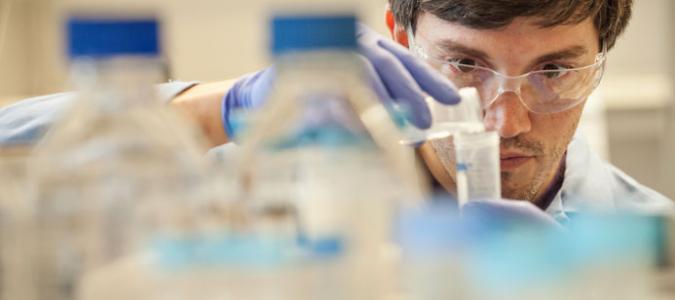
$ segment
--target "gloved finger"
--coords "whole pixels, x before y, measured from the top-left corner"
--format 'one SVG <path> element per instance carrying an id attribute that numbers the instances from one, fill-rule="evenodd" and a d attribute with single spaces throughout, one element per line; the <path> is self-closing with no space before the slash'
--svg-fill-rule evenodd
<path id="1" fill-rule="evenodd" d="M 362 57 L 363 61 L 370 85 L 373 89 L 380 102 L 384 105 L 393 121 L 397 126 L 404 127 L 406 123 L 410 123 L 413 115 L 409 108 L 405 105 L 401 104 L 401 101 L 394 101 L 389 94 L 379 75 L 371 63 L 364 57 Z"/>
<path id="2" fill-rule="evenodd" d="M 228 102 L 227 105 L 231 106 L 234 109 L 241 109 L 254 108 L 263 103 L 264 100 L 269 92 L 273 78 L 273 72 L 270 68 L 244 75 L 239 78 L 230 89 L 226 98 Z"/>
<path id="3" fill-rule="evenodd" d="M 499 226 L 510 225 L 521 225 L 538 226 L 544 228 L 559 229 L 563 228 L 558 222 L 546 213 L 542 211 L 531 203 L 527 201 L 507 200 L 473 200 L 466 203 L 462 208 L 462 213 L 464 217 L 480 222 L 495 223 Z"/>
<path id="4" fill-rule="evenodd" d="M 252 108 L 256 108 L 261 106 L 266 100 L 268 96 L 271 91 L 273 83 L 276 77 L 276 68 L 274 65 L 264 70 L 254 74 L 248 81 L 254 85 L 249 88 L 240 90 L 248 95 L 246 95 L 241 98 L 246 100 L 250 102 L 248 104 L 247 102 L 245 107 Z"/>
<path id="5" fill-rule="evenodd" d="M 363 56 L 359 55 L 365 70 L 368 77 L 369 82 L 379 100 L 388 108 L 394 108 L 394 101 L 389 93 L 387 89 L 384 85 L 379 75 L 373 66 L 368 59 Z"/>
<path id="6" fill-rule="evenodd" d="M 460 98 L 454 85 L 445 77 L 437 71 L 434 70 L 421 60 L 416 58 L 412 53 L 400 45 L 390 41 L 380 40 L 377 45 L 391 53 L 406 67 L 408 71 L 416 80 L 422 89 L 432 97 L 438 101 L 445 104 L 455 104 L 459 102 Z"/>
<path id="7" fill-rule="evenodd" d="M 397 125 L 402 126 L 406 121 L 411 122 L 412 116 L 413 114 L 407 106 L 400 103 L 402 101 L 396 101 L 392 98 L 376 70 L 370 62 L 364 57 L 360 56 L 363 62 L 363 66 L 366 71 L 369 82 L 380 102 L 383 103 L 386 108 Z"/>
<path id="8" fill-rule="evenodd" d="M 417 127 L 423 129 L 429 128 L 431 124 L 431 114 L 425 102 L 426 95 L 404 66 L 392 54 L 377 47 L 361 47 L 361 52 L 370 62 L 389 93 L 396 103 L 402 103 L 405 108 L 410 109 L 410 122 Z"/>

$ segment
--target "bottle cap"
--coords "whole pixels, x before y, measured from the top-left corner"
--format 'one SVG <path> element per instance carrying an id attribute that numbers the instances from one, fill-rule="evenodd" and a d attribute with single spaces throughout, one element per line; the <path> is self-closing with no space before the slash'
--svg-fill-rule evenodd
<path id="1" fill-rule="evenodd" d="M 70 59 L 83 57 L 102 58 L 124 55 L 157 56 L 160 52 L 160 48 L 158 36 L 159 26 L 157 20 L 153 18 L 138 19 L 83 17 L 71 17 L 66 24 L 68 55 Z"/>
<path id="2" fill-rule="evenodd" d="M 284 15 L 274 17 L 272 21 L 272 54 L 277 55 L 284 54 L 288 52 L 313 50 L 322 49 L 334 49 L 351 50 L 356 49 L 357 45 L 356 40 L 356 19 L 355 15 L 345 14 L 343 15 Z"/>

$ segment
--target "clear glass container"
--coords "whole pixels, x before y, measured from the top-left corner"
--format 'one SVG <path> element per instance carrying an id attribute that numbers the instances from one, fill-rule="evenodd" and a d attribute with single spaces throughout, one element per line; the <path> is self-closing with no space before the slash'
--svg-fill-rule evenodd
<path id="1" fill-rule="evenodd" d="M 28 254 L 32 261 L 30 283 L 38 299 L 74 299 L 87 273 L 130 254 L 159 228 L 182 225 L 179 212 L 200 205 L 206 195 L 203 185 L 204 167 L 202 159 L 203 150 L 192 126 L 158 100 L 154 85 L 161 77 L 161 62 L 154 57 L 136 56 L 115 56 L 104 59 L 81 59 L 74 62 L 72 79 L 79 93 L 73 105 L 38 146 L 30 166 L 33 195 L 30 202 L 31 227 L 26 237 L 32 246 Z"/>

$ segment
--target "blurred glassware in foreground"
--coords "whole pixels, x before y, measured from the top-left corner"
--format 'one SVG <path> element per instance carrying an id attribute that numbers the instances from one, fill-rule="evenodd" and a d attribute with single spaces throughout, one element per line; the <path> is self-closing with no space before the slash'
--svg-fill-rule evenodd
<path id="1" fill-rule="evenodd" d="M 27 202 L 27 190 L 26 169 L 30 148 L 26 145 L 13 145 L 0 147 L 0 299 L 22 299 L 25 292 L 31 286 L 25 286 L 28 273 L 27 259 L 22 255 L 26 250 L 23 243 L 17 240 L 17 226 L 19 220 L 25 219 L 25 206 Z"/>
<path id="2" fill-rule="evenodd" d="M 135 279 L 125 281 L 139 288 L 133 293 L 110 287 L 109 292 L 92 293 L 97 300 L 103 297 L 161 299 L 168 294 L 178 298 L 203 299 L 223 298 L 244 299 L 381 299 L 387 285 L 387 251 L 391 245 L 391 224 L 397 207 L 425 197 L 412 148 L 399 145 L 399 131 L 364 79 L 365 73 L 356 52 L 355 30 L 357 22 L 352 14 L 328 14 L 322 15 L 277 15 L 272 22 L 275 62 L 275 82 L 268 101 L 259 111 L 237 115 L 233 128 L 246 128 L 235 135 L 239 146 L 227 159 L 226 172 L 222 199 L 211 204 L 220 208 L 222 223 L 215 215 L 201 214 L 196 218 L 215 220 L 210 226 L 195 227 L 190 231 L 159 234 L 146 253 L 135 258 L 137 265 L 121 263 L 98 274 L 93 282 L 103 284 L 116 277 L 114 269 L 126 269 Z"/>
<path id="3" fill-rule="evenodd" d="M 250 127 L 241 138 L 242 152 L 238 165 L 241 178 L 247 182 L 243 197 L 249 207 L 260 212 L 277 207 L 286 208 L 297 216 L 292 234 L 301 236 L 308 244 L 318 246 L 325 241 L 350 248 L 349 243 L 360 244 L 352 240 L 351 234 L 375 234 L 382 238 L 386 236 L 391 209 L 401 200 L 423 199 L 424 195 L 412 149 L 397 145 L 400 133 L 384 107 L 377 99 L 367 82 L 365 70 L 356 52 L 356 19 L 349 15 L 325 16 L 316 15 L 302 16 L 277 16 L 273 23 L 276 78 L 268 101 L 259 111 L 249 114 Z"/>
<path id="4" fill-rule="evenodd" d="M 399 267 L 399 299 L 656 299 L 670 299 L 675 291 L 671 290 L 675 283 L 675 268 L 671 265 L 675 254 L 675 220 L 672 216 L 623 213 L 579 213 L 574 215 L 564 229 L 553 227 L 534 227 L 514 219 L 494 220 L 495 214 L 481 215 L 480 211 L 470 214 L 461 213 L 451 207 L 436 204 L 408 211 L 401 215 L 397 224 L 397 235 L 402 255 Z M 491 225 L 486 223 L 486 218 L 492 218 Z"/>
<path id="5" fill-rule="evenodd" d="M 480 133 L 486 130 L 482 120 L 483 114 L 480 97 L 476 88 L 470 87 L 466 87 L 457 91 L 461 99 L 458 104 L 443 104 L 430 97 L 426 97 L 426 103 L 431 113 L 431 127 L 423 130 L 416 127 L 406 122 L 404 118 L 396 118 L 401 119 L 398 123 L 403 133 L 403 137 L 400 141 L 401 144 L 408 145 L 418 145 L 428 141 L 447 138 L 462 133 L 468 134 L 473 133 Z M 402 111 L 402 109 L 397 109 L 394 111 Z"/>
<path id="6" fill-rule="evenodd" d="M 190 125 L 157 99 L 154 85 L 161 80 L 162 64 L 160 57 L 159 24 L 154 18 L 117 18 L 71 17 L 67 24 L 69 55 L 72 60 L 72 80 L 79 93 L 73 105 L 36 148 L 30 167 L 33 194 L 27 210 L 30 217 L 22 223 L 20 240 L 25 243 L 26 255 L 30 261 L 29 294 L 24 299 L 75 299 L 80 286 L 80 281 L 87 272 L 132 252 L 140 238 L 157 227 L 180 223 L 180 220 L 170 220 L 173 212 L 199 205 L 204 193 L 202 187 L 204 167 L 201 156 L 203 152 Z"/>

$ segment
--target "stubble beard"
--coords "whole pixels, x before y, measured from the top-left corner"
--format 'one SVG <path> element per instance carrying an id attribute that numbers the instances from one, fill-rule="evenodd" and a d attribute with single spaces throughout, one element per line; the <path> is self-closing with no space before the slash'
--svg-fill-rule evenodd
<path id="1" fill-rule="evenodd" d="M 546 187 L 547 181 L 558 169 L 561 160 L 566 147 L 558 147 L 549 151 L 544 151 L 542 145 L 536 142 L 526 141 L 517 137 L 510 139 L 504 139 L 500 140 L 500 145 L 507 147 L 515 147 L 522 150 L 525 149 L 532 154 L 536 155 L 536 169 L 532 179 L 524 183 L 518 183 L 524 178 L 519 178 L 518 175 L 512 172 L 501 172 L 501 176 L 502 198 L 509 199 L 526 200 L 534 203 L 542 192 Z M 451 178 L 456 181 L 455 152 L 453 143 L 451 138 L 430 141 L 431 146 L 446 171 Z"/>

